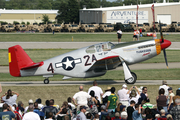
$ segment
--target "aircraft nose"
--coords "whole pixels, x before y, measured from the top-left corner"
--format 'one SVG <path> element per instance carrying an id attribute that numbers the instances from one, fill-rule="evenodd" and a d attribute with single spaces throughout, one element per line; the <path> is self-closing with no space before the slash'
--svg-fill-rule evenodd
<path id="1" fill-rule="evenodd" d="M 161 50 L 162 50 L 170 46 L 171 44 L 172 43 L 168 40 L 165 40 L 165 38 L 163 43 L 161 43 Z"/>

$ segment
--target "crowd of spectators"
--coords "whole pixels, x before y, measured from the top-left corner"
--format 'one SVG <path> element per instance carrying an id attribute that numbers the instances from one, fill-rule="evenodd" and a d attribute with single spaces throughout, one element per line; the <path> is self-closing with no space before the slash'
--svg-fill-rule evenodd
<path id="1" fill-rule="evenodd" d="M 169 87 L 166 81 L 162 81 L 162 86 L 159 87 L 159 94 L 156 98 L 156 105 L 151 104 L 148 94 L 148 88 L 146 87 L 137 88 L 136 86 L 132 86 L 128 91 L 126 84 L 122 85 L 122 89 L 116 91 L 116 87 L 109 87 L 106 89 L 104 95 L 102 89 L 98 85 L 96 81 L 94 81 L 93 86 L 89 88 L 88 92 L 84 91 L 82 86 L 79 87 L 79 92 L 75 93 L 74 96 L 67 98 L 67 102 L 65 100 L 61 106 L 55 104 L 54 99 L 46 100 L 46 105 L 42 105 L 40 97 L 34 102 L 31 98 L 28 102 L 28 106 L 24 108 L 24 104 L 20 101 L 16 102 L 16 100 L 19 94 L 9 89 L 1 98 L 1 102 L 0 107 L 2 107 L 2 112 L 0 112 L 0 120 L 180 120 L 180 88 L 176 90 L 176 95 L 174 95 L 172 87 Z M 0 84 L 0 93 L 2 90 Z"/>

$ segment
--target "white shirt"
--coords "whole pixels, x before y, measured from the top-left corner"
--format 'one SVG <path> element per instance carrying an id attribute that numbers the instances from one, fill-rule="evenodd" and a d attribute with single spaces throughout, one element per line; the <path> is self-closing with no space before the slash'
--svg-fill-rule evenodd
<path id="1" fill-rule="evenodd" d="M 165 85 L 163 85 L 159 87 L 159 91 L 162 87 L 165 91 L 164 95 L 167 96 L 168 96 L 169 92 L 168 94 L 168 90 L 169 86 Z"/>
<path id="2" fill-rule="evenodd" d="M 103 98 L 107 97 L 105 96 L 110 96 L 111 95 L 111 91 L 107 91 L 107 93 L 106 91 L 102 97 Z"/>
<path id="3" fill-rule="evenodd" d="M 92 89 L 95 93 L 95 96 L 98 97 L 99 102 L 101 103 L 101 94 L 103 94 L 103 92 L 101 88 L 97 86 L 93 86 L 89 88 L 88 93 L 89 94 Z"/>
<path id="4" fill-rule="evenodd" d="M 87 92 L 81 91 L 77 93 L 72 97 L 77 100 L 77 104 L 82 105 L 80 104 L 84 105 L 87 105 L 87 99 L 91 97 Z"/>
<path id="5" fill-rule="evenodd" d="M 119 90 L 117 94 L 119 97 L 119 101 L 127 101 L 128 99 L 127 94 L 128 90 L 124 88 L 120 90 Z"/>
<path id="6" fill-rule="evenodd" d="M 118 29 L 117 34 L 122 34 L 122 32 L 123 31 L 119 30 Z"/>
<path id="7" fill-rule="evenodd" d="M 140 96 L 141 95 L 137 94 L 136 97 L 132 97 L 130 100 L 129 95 L 128 93 L 127 95 L 129 103 L 130 106 L 130 103 L 133 99 L 134 100 L 136 105 L 138 102 L 138 100 Z"/>
<path id="8" fill-rule="evenodd" d="M 40 118 L 38 114 L 34 112 L 29 112 L 24 115 L 22 120 L 40 120 Z"/>
<path id="9" fill-rule="evenodd" d="M 14 106 L 12 105 L 16 104 L 17 95 L 16 94 L 14 95 L 9 97 L 9 99 L 6 99 L 6 96 L 2 97 L 2 100 L 9 105 Z"/>
<path id="10" fill-rule="evenodd" d="M 167 100 L 169 101 L 167 102 L 169 105 L 170 97 L 171 95 L 173 99 L 174 95 L 175 97 L 174 93 L 170 93 Z M 173 100 L 170 102 L 173 103 Z"/>
<path id="11" fill-rule="evenodd" d="M 24 110 L 24 114 L 25 112 L 26 114 L 29 107 L 28 105 Z"/>
<path id="12" fill-rule="evenodd" d="M 75 105 L 71 103 L 68 103 L 68 105 L 70 105 L 73 111 L 74 108 L 75 110 Z"/>
<path id="13" fill-rule="evenodd" d="M 38 108 L 41 109 L 43 108 L 43 104 L 39 103 L 41 104 L 38 104 Z"/>
<path id="14" fill-rule="evenodd" d="M 77 115 L 76 120 L 86 120 L 86 117 L 84 113 L 82 112 L 81 112 Z"/>

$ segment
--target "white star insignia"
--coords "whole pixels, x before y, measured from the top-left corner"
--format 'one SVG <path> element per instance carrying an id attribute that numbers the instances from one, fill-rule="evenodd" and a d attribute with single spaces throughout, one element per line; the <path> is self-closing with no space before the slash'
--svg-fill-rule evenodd
<path id="1" fill-rule="evenodd" d="M 69 61 L 68 57 L 66 60 L 67 61 L 62 63 L 66 65 L 66 69 L 69 67 L 73 68 L 72 63 L 74 61 Z"/>

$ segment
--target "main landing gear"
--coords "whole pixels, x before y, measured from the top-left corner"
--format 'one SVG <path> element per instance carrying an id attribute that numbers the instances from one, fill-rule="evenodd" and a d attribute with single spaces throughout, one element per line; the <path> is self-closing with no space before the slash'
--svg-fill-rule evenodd
<path id="1" fill-rule="evenodd" d="M 125 79 L 125 82 L 128 84 L 134 84 L 136 82 L 137 78 L 136 74 L 135 73 L 130 71 L 129 67 L 126 65 L 125 61 L 121 58 L 119 59 L 121 60 L 123 67 Z"/>
<path id="2" fill-rule="evenodd" d="M 49 78 L 45 78 L 44 80 L 44 84 L 49 84 Z"/>

